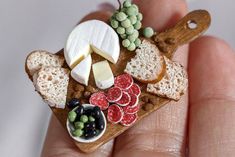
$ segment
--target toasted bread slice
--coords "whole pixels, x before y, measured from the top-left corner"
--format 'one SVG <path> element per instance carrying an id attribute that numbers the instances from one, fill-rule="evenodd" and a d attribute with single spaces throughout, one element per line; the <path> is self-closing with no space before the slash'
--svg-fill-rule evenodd
<path id="1" fill-rule="evenodd" d="M 165 67 L 166 67 L 163 56 L 162 55 L 156 46 L 156 45 L 147 40 L 143 40 L 141 45 L 140 46 L 136 51 L 136 54 L 134 58 L 132 58 L 130 62 L 128 62 L 124 71 L 129 74 L 133 76 L 133 77 L 141 82 L 146 83 L 155 83 L 162 79 L 165 73 Z"/>
<path id="2" fill-rule="evenodd" d="M 59 67 L 48 66 L 50 67 L 42 67 L 38 72 L 33 75 L 33 82 L 37 91 L 40 93 L 43 98 L 45 102 L 49 104 L 49 106 L 59 108 L 64 108 L 66 103 L 67 90 L 69 81 L 69 71 L 70 70 Z"/>
<path id="3" fill-rule="evenodd" d="M 26 68 L 28 71 L 29 75 L 33 76 L 33 74 L 39 70 L 43 66 L 48 66 L 61 67 L 64 63 L 64 58 L 60 56 L 56 55 L 53 54 L 43 50 L 38 50 L 31 52 L 28 56 L 26 62 Z"/>
<path id="4" fill-rule="evenodd" d="M 164 59 L 166 63 L 166 73 L 162 80 L 157 83 L 153 84 L 148 84 L 147 87 L 147 91 L 151 93 L 155 94 L 159 96 L 164 97 L 175 100 L 179 100 L 181 95 L 187 90 L 188 84 L 188 80 L 187 73 L 184 69 L 182 65 L 176 62 L 174 62 L 170 60 L 166 57 L 164 57 Z"/>

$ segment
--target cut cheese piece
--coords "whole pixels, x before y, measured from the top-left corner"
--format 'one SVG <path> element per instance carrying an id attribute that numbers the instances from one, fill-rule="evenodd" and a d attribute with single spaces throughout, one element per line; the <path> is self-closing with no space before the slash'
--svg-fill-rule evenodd
<path id="1" fill-rule="evenodd" d="M 67 42 L 65 46 L 64 54 L 67 64 L 72 68 L 77 64 L 84 58 L 93 51 L 100 55 L 106 59 L 113 63 L 116 63 L 119 57 L 120 49 L 119 40 L 118 36 L 114 30 L 107 24 L 101 21 L 97 20 L 89 20 L 78 25 L 70 34 L 68 38 Z"/>
<path id="2" fill-rule="evenodd" d="M 102 61 L 94 64 L 92 66 L 94 77 L 96 84 L 97 87 L 101 89 L 106 89 L 110 87 L 114 84 L 114 77 L 111 69 L 108 62 L 105 60 L 106 61 Z"/>
<path id="3" fill-rule="evenodd" d="M 76 80 L 78 82 L 85 85 L 88 85 L 89 78 L 91 67 L 92 62 L 91 55 L 89 55 L 84 59 L 72 69 L 71 74 L 72 78 Z"/>

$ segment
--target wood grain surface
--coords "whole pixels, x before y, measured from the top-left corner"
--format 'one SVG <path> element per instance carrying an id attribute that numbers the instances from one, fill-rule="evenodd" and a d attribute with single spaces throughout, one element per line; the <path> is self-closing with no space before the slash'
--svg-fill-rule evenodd
<path id="1" fill-rule="evenodd" d="M 210 24 L 210 16 L 208 12 L 204 10 L 196 10 L 188 14 L 182 19 L 172 28 L 158 34 L 152 39 L 156 44 L 162 53 L 171 58 L 178 46 L 189 43 L 191 41 L 203 34 L 203 32 L 207 30 Z M 119 124 L 115 124 L 107 123 L 107 128 L 104 134 L 101 138 L 96 141 L 92 143 L 81 143 L 74 141 L 77 147 L 82 151 L 86 153 L 92 152 L 110 140 L 116 137 L 131 127 L 125 127 Z M 146 110 L 146 103 L 142 102 L 141 108 L 138 113 L 138 118 L 137 123 L 154 111 L 158 109 L 169 102 L 170 100 L 158 97 L 154 95 L 150 94 L 146 92 L 146 85 L 136 81 L 134 81 L 140 85 L 142 93 L 141 92 L 140 100 L 145 97 L 152 100 L 151 103 L 154 105 L 150 108 Z M 71 78 L 70 79 L 69 85 L 68 89 L 67 100 L 69 100 L 73 97 L 77 97 L 84 103 L 88 102 L 88 97 L 83 96 L 85 91 L 86 91 L 86 87 L 78 83 Z M 110 64 L 112 70 L 115 76 L 122 74 L 125 67 L 127 63 L 136 53 L 130 52 L 123 48 L 121 48 L 120 57 L 117 64 Z M 59 109 L 51 108 L 53 112 L 66 130 L 66 122 L 69 109 Z M 96 54 L 92 52 L 92 59 L 93 63 L 104 60 L 105 59 Z M 89 85 L 95 88 L 96 87 L 92 71 L 89 80 Z M 63 56 L 63 50 L 62 50 L 56 54 Z M 66 64 L 64 67 L 68 68 Z M 99 90 L 98 88 L 94 90 Z"/>

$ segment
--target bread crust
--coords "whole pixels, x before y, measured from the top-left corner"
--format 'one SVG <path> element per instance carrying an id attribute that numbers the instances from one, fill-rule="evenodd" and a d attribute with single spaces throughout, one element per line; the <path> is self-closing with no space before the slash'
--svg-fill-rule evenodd
<path id="1" fill-rule="evenodd" d="M 31 52 L 27 55 L 25 62 L 25 66 L 24 64 L 25 71 L 28 76 L 29 79 L 31 80 L 35 87 L 35 91 L 37 91 L 37 92 L 42 98 L 45 103 L 50 104 L 51 104 L 50 102 L 46 100 L 44 95 L 42 95 L 42 93 L 40 91 L 36 90 L 36 86 L 34 82 L 34 77 L 38 77 L 35 75 L 38 75 L 38 73 L 40 70 L 40 69 L 35 72 L 34 75 L 31 75 L 29 68 L 27 65 L 28 58 L 31 57 L 29 56 L 36 52 L 46 52 L 50 54 L 58 56 L 62 58 L 64 57 L 60 54 L 54 54 L 45 50 L 35 50 Z M 70 70 L 66 67 L 68 66 L 64 66 L 65 64 L 65 63 L 60 67 L 66 70 L 67 71 L 68 71 Z"/>
<path id="2" fill-rule="evenodd" d="M 155 80 L 152 80 L 146 81 L 134 76 L 131 76 L 140 82 L 143 83 L 148 84 L 149 83 L 154 84 L 160 81 L 160 79 L 161 81 L 164 76 L 165 76 L 166 70 L 166 63 L 163 57 L 162 58 L 163 60 L 162 69 L 160 73 Z"/>
<path id="3" fill-rule="evenodd" d="M 143 79 L 140 77 L 136 77 L 136 76 L 131 74 L 131 72 L 127 70 L 127 67 L 131 67 L 130 66 L 130 65 L 128 66 L 128 62 L 125 70 L 125 72 L 129 74 L 134 78 L 140 82 L 143 83 L 151 83 L 153 84 L 159 82 L 164 76 L 166 72 L 166 63 L 164 59 L 164 55 L 159 51 L 157 47 L 153 42 L 154 41 L 152 41 L 145 39 L 144 39 L 142 43 L 143 44 L 147 44 L 146 48 L 148 45 L 150 50 L 156 50 L 157 56 L 159 58 L 160 62 L 155 64 L 162 64 L 158 67 L 161 67 L 160 73 L 156 74 L 156 78 L 155 79 L 151 79 L 145 80 L 147 79 Z M 137 59 L 138 61 L 138 54 L 136 54 Z M 131 59 L 131 61 L 129 63 L 133 61 Z M 140 51 L 138 52 L 137 53 L 141 52 Z M 141 48 L 139 49 L 141 50 Z M 152 46 L 149 46 L 150 45 Z"/>
<path id="4" fill-rule="evenodd" d="M 188 78 L 187 74 L 182 65 L 176 62 L 174 62 L 170 60 L 166 57 L 164 57 L 164 59 L 166 63 L 166 74 L 164 74 L 168 77 L 163 77 L 162 82 L 160 82 L 156 84 L 148 84 L 147 87 L 147 91 L 152 94 L 158 95 L 160 97 L 166 98 L 177 101 L 179 100 L 181 95 L 184 94 L 187 88 L 188 84 Z M 171 84 L 167 83 L 168 82 L 173 82 L 174 84 L 175 85 Z M 179 80 L 177 82 L 173 81 L 175 80 Z M 170 92 L 169 94 L 169 89 L 171 89 Z"/>

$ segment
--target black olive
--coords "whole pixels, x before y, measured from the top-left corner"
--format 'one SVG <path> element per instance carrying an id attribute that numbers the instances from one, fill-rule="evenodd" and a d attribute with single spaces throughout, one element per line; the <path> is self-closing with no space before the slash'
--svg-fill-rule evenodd
<path id="1" fill-rule="evenodd" d="M 100 107 L 96 106 L 93 108 L 93 111 L 101 111 Z"/>
<path id="2" fill-rule="evenodd" d="M 84 114 L 88 116 L 92 115 L 93 110 L 91 109 L 85 109 L 84 112 Z"/>
<path id="3" fill-rule="evenodd" d="M 91 134 L 92 136 L 96 136 L 97 135 L 97 131 L 95 130 L 91 130 Z"/>
<path id="4" fill-rule="evenodd" d="M 97 118 L 96 121 L 96 128 L 99 130 L 103 130 L 105 125 L 103 117 L 99 117 L 101 118 Z"/>
<path id="5" fill-rule="evenodd" d="M 72 98 L 67 104 L 68 108 L 72 109 L 80 104 L 79 100 L 76 98 Z"/>
<path id="6" fill-rule="evenodd" d="M 100 118 L 102 116 L 100 108 L 97 106 L 95 106 L 92 111 L 92 116 L 96 118 Z"/>
<path id="7" fill-rule="evenodd" d="M 78 114 L 76 115 L 80 117 L 84 112 L 84 107 L 82 106 L 78 106 L 78 108 L 74 111 Z"/>
<path id="8" fill-rule="evenodd" d="M 75 124 L 75 122 L 79 122 L 80 121 L 80 117 L 82 116 L 77 116 L 74 122 Z"/>
<path id="9" fill-rule="evenodd" d="M 95 122 L 87 122 L 89 123 L 85 123 L 84 128 L 84 130 L 88 131 L 89 130 L 93 130 L 97 127 L 96 126 Z"/>
<path id="10" fill-rule="evenodd" d="M 96 136 L 97 132 L 96 130 L 87 130 L 86 132 L 85 130 L 84 137 L 87 139 L 91 138 L 95 136 Z"/>

